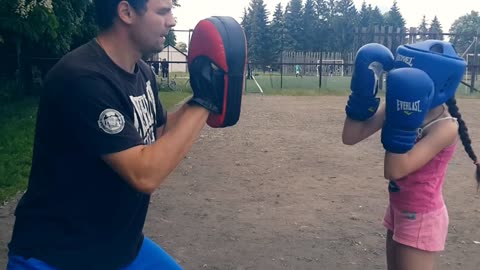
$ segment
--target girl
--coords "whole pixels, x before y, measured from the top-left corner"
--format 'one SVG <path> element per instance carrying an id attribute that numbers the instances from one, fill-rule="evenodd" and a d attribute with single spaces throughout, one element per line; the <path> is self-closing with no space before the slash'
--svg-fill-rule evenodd
<path id="1" fill-rule="evenodd" d="M 386 179 L 390 180 L 389 187 L 390 204 L 387 208 L 383 223 L 387 230 L 386 250 L 388 270 L 433 270 L 437 252 L 444 250 L 448 228 L 448 215 L 442 194 L 442 188 L 448 164 L 455 151 L 459 134 L 465 150 L 476 166 L 476 180 L 480 183 L 480 174 L 479 163 L 475 154 L 472 149 L 467 127 L 461 117 L 454 96 L 445 103 L 433 108 L 427 113 L 414 146 L 410 151 L 404 154 L 397 154 L 386 152 L 384 160 L 384 174 Z M 358 121 L 347 117 L 344 123 L 342 138 L 344 144 L 353 145 L 372 135 L 383 127 L 385 116 L 385 104 L 382 104 L 374 115 L 366 121 Z"/>

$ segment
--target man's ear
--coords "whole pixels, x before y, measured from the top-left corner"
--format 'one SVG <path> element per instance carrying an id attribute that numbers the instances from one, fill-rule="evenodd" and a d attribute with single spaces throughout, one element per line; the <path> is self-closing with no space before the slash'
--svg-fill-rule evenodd
<path id="1" fill-rule="evenodd" d="M 135 10 L 134 10 L 128 2 L 128 1 L 123 0 L 125 1 L 120 1 L 117 7 L 117 13 L 120 20 L 121 21 L 124 23 L 129 25 L 132 24 L 136 16 Z"/>

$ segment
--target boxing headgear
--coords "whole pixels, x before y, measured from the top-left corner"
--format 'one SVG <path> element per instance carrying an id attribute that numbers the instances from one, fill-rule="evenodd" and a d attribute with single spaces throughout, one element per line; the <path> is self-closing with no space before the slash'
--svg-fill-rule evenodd
<path id="1" fill-rule="evenodd" d="M 401 45 L 397 48 L 394 68 L 407 67 L 414 67 L 422 70 L 428 74 L 434 83 L 434 87 L 435 93 L 430 108 L 433 108 L 445 102 L 454 96 L 457 89 L 460 83 L 466 68 L 466 62 L 458 56 L 452 44 L 439 40 L 426 40 L 415 44 Z"/>
<path id="2" fill-rule="evenodd" d="M 189 67 L 197 59 L 204 58 L 208 58 L 208 61 L 202 61 L 207 65 L 211 65 L 218 69 L 215 74 L 223 74 L 223 80 L 219 80 L 221 83 L 209 91 L 218 91 L 218 95 L 222 100 L 221 112 L 218 114 L 210 114 L 206 124 L 212 127 L 224 127 L 231 126 L 237 123 L 240 115 L 242 97 L 244 89 L 245 76 L 247 57 L 247 47 L 245 35 L 243 29 L 237 21 L 231 17 L 225 16 L 215 16 L 202 20 L 196 25 L 192 35 L 188 57 L 188 61 Z"/>

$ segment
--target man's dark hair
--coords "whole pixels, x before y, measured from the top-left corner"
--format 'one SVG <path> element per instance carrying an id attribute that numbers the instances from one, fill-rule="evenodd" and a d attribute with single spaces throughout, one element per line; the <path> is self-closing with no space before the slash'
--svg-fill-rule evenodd
<path id="1" fill-rule="evenodd" d="M 117 15 L 117 6 L 122 0 L 94 0 L 95 10 L 95 16 L 97 25 L 100 30 L 104 30 L 108 29 L 112 26 L 115 19 Z M 128 2 L 135 10 L 136 12 L 141 14 L 145 12 L 148 0 L 123 0 Z"/>

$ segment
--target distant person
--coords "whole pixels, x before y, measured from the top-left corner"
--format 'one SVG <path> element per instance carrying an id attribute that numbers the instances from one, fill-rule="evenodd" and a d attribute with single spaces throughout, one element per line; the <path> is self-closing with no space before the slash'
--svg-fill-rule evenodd
<path id="1" fill-rule="evenodd" d="M 167 78 L 169 74 L 169 64 L 165 58 L 161 61 L 161 68 L 162 74 L 162 78 Z"/>
<path id="2" fill-rule="evenodd" d="M 296 75 L 294 76 L 299 77 L 303 78 L 303 76 L 301 74 L 301 69 L 300 65 L 296 64 L 298 65 L 295 65 L 295 73 Z"/>
<path id="3" fill-rule="evenodd" d="M 153 66 L 155 70 L 155 74 L 158 75 L 159 75 L 160 69 L 160 65 L 158 61 L 155 61 L 153 64 Z"/>
<path id="4" fill-rule="evenodd" d="M 248 80 L 252 79 L 251 67 L 250 63 L 248 63 L 247 68 L 247 78 Z"/>

